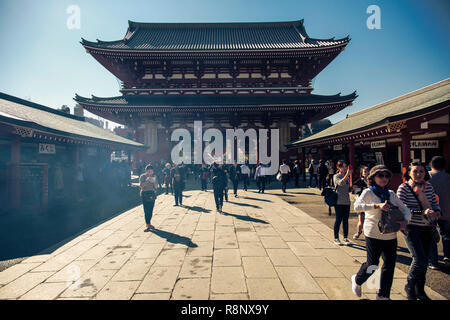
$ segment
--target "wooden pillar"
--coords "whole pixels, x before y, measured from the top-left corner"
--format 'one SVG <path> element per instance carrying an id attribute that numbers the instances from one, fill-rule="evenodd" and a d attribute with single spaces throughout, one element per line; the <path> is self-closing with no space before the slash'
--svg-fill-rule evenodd
<path id="1" fill-rule="evenodd" d="M 324 147 L 322 144 L 319 149 L 320 155 L 320 159 L 324 161 L 325 161 Z"/>
<path id="2" fill-rule="evenodd" d="M 11 198 L 11 209 L 15 210 L 19 209 L 20 201 L 20 144 L 21 144 L 19 136 L 13 136 L 11 143 L 11 154 L 9 176 L 9 195 Z"/>
<path id="3" fill-rule="evenodd" d="M 349 166 L 351 170 L 353 170 L 352 174 L 350 176 L 350 185 L 354 184 L 353 183 L 355 166 L 355 149 L 354 142 L 355 141 L 351 140 L 349 142 Z"/>
<path id="4" fill-rule="evenodd" d="M 304 147 L 302 147 L 302 170 L 303 180 L 305 183 L 306 179 L 306 156 L 305 151 L 306 153 L 306 148 Z"/>
<path id="5" fill-rule="evenodd" d="M 401 133 L 402 143 L 401 148 L 402 152 L 402 157 L 401 161 L 402 165 L 402 175 L 405 173 L 408 167 L 411 160 L 410 145 L 411 137 L 410 133 L 406 130 L 402 130 Z"/>
<path id="6" fill-rule="evenodd" d="M 76 200 L 80 199 L 79 198 L 78 186 L 77 181 L 77 177 L 79 162 L 79 146 L 76 145 L 74 148 L 74 174 L 72 182 L 72 188 L 74 192 Z"/>

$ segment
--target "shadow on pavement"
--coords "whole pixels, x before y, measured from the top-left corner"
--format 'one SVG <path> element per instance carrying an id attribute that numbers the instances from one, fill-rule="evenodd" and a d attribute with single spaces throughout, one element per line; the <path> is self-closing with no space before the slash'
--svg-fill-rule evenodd
<path id="1" fill-rule="evenodd" d="M 260 209 L 261 207 L 257 205 L 253 205 L 249 204 L 236 202 L 230 201 L 228 201 L 228 203 L 235 204 L 235 205 L 249 207 L 256 208 Z"/>
<path id="2" fill-rule="evenodd" d="M 208 213 L 212 211 L 210 209 L 206 209 L 198 206 L 193 206 L 183 205 L 183 207 L 188 209 L 189 210 L 190 210 L 199 212 Z"/>
<path id="3" fill-rule="evenodd" d="M 198 247 L 198 245 L 192 242 L 189 238 L 182 236 L 166 231 L 159 229 L 154 229 L 149 232 L 151 232 L 157 235 L 162 238 L 164 238 L 169 242 L 175 244 L 182 244 L 192 248 Z"/>
<path id="4" fill-rule="evenodd" d="M 222 213 L 223 215 L 232 216 L 238 219 L 250 222 L 262 223 L 263 224 L 267 224 L 269 223 L 265 221 L 260 219 L 254 218 L 247 216 L 240 215 L 228 213 L 223 211 Z"/>
<path id="5" fill-rule="evenodd" d="M 255 198 L 251 197 L 248 197 L 240 196 L 241 199 L 245 199 L 258 201 L 269 202 L 273 202 L 272 200 L 262 199 Z"/>
<path id="6" fill-rule="evenodd" d="M 19 258 L 23 258 L 42 253 L 48 253 L 52 252 L 75 237 L 102 223 L 135 207 L 141 204 L 138 189 L 133 187 L 120 192 L 121 197 L 109 195 L 105 197 L 99 196 L 92 200 L 78 203 L 74 202 L 67 203 L 44 213 L 36 212 L 27 212 L 21 211 L 13 213 L 5 213 L 0 216 L 0 261 Z"/>

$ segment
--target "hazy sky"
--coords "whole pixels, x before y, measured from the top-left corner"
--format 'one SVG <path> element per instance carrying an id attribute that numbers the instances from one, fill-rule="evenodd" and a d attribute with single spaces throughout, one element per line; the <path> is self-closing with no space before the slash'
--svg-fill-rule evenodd
<path id="1" fill-rule="evenodd" d="M 0 35 L 2 43 L 0 53 L 0 91 L 55 108 L 64 104 L 73 107 L 75 93 L 84 96 L 120 96 L 118 80 L 86 52 L 80 43 L 81 37 L 90 40 L 119 40 L 125 35 L 129 20 L 141 22 L 234 22 L 289 21 L 303 19 L 309 36 L 317 38 L 340 38 L 350 35 L 351 41 L 345 50 L 313 80 L 314 94 L 348 94 L 356 90 L 359 96 L 355 101 L 354 105 L 329 118 L 334 123 L 344 118 L 348 113 L 352 113 L 449 77 L 450 27 L 450 1 L 433 1 L 397 0 L 393 1 L 337 0 L 296 1 L 286 0 L 269 1 L 259 0 L 181 0 L 109 1 L 87 0 L 81 1 L 51 0 L 0 0 Z M 370 15 L 366 11 L 370 5 L 378 5 L 381 11 L 381 29 L 368 30 L 366 22 Z M 66 22 L 71 15 L 66 11 L 71 4 L 80 7 L 80 29 L 69 29 Z"/>

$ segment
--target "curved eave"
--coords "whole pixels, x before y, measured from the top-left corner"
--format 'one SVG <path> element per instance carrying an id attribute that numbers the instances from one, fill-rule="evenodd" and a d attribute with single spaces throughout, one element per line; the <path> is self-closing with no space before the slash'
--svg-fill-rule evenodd
<path id="1" fill-rule="evenodd" d="M 311 139 L 307 141 L 298 140 L 291 143 L 285 144 L 286 147 L 298 147 L 309 146 L 314 144 L 318 144 L 325 143 L 330 140 L 337 139 L 342 139 L 349 136 L 371 130 L 375 130 L 385 126 L 391 123 L 412 118 L 423 116 L 428 113 L 433 112 L 441 108 L 446 105 L 448 106 L 448 101 L 423 109 L 405 113 L 398 115 L 389 116 L 384 119 L 378 121 L 368 125 L 357 128 L 344 132 L 342 132 L 323 137 L 319 137 L 315 139 Z M 309 138 L 313 136 L 307 137 Z"/>
<path id="2" fill-rule="evenodd" d="M 291 52 L 296 52 L 325 51 L 332 49 L 344 48 L 349 43 L 350 39 L 348 38 L 344 38 L 342 43 L 338 43 L 333 45 L 298 48 L 271 49 L 265 48 L 247 50 L 245 49 L 234 49 L 194 50 L 157 50 L 126 48 L 107 48 L 98 43 L 87 41 L 85 40 L 80 42 L 86 50 L 95 50 L 99 53 L 120 54 L 169 54 L 205 54 L 250 53 L 268 52 L 269 53 L 278 53 L 285 54 Z M 123 40 L 119 40 L 113 43 L 123 42 Z M 328 41 L 326 40 L 317 40 L 320 41 Z"/>
<path id="3" fill-rule="evenodd" d="M 112 146 L 120 146 L 130 148 L 147 148 L 149 147 L 141 144 L 130 144 L 123 142 L 118 142 L 105 139 L 97 138 L 81 135 L 79 135 L 50 128 L 45 126 L 40 125 L 31 121 L 14 119 L 6 117 L 0 115 L 0 123 L 3 123 L 7 125 L 24 127 L 27 128 L 44 133 L 69 139 L 87 141 L 94 143 Z"/>

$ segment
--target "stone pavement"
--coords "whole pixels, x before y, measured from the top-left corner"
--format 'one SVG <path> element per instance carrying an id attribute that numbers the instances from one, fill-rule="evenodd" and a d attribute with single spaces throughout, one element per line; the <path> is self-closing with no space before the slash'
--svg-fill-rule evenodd
<path id="1" fill-rule="evenodd" d="M 153 232 L 143 232 L 145 225 L 142 206 L 136 207 L 89 230 L 59 247 L 50 254 L 36 255 L 0 272 L 0 299 L 153 299 L 195 299 L 246 300 L 269 299 L 316 300 L 323 299 L 342 300 L 357 299 L 351 292 L 351 275 L 357 272 L 361 262 L 365 262 L 365 252 L 363 246 L 338 247 L 333 244 L 333 233 L 331 229 L 299 209 L 287 203 L 269 190 L 266 194 L 240 191 L 237 199 L 229 192 L 229 202 L 224 202 L 224 215 L 216 212 L 212 192 L 188 191 L 184 193 L 183 207 L 174 207 L 172 195 L 160 195 L 156 202 L 152 223 L 157 229 Z M 391 299 L 405 299 L 403 287 L 406 280 L 406 274 L 396 268 Z M 363 298 L 375 299 L 375 295 L 373 276 L 363 287 Z M 427 287 L 427 292 L 432 299 L 446 299 Z"/>

